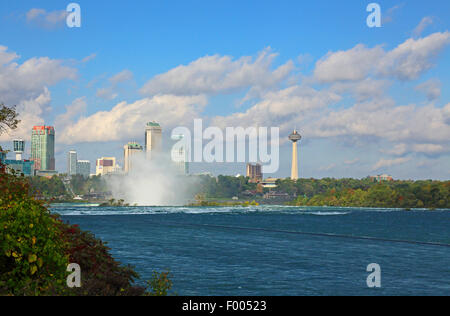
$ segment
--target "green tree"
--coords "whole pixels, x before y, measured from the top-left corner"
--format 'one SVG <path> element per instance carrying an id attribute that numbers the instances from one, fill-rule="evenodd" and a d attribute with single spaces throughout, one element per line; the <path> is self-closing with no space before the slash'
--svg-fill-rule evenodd
<path id="1" fill-rule="evenodd" d="M 0 134 L 1 134 L 9 129 L 15 130 L 20 122 L 21 121 L 17 119 L 19 115 L 18 114 L 15 109 L 15 106 L 11 107 L 7 107 L 2 103 L 0 103 Z"/>

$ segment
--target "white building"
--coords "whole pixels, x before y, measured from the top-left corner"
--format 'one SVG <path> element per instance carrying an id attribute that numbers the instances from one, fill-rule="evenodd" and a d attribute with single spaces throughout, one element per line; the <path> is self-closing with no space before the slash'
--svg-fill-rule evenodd
<path id="1" fill-rule="evenodd" d="M 159 123 L 152 121 L 154 122 L 151 122 L 147 123 L 145 133 L 145 147 L 146 155 L 147 159 L 151 159 L 153 154 L 161 151 L 162 141 L 162 129 Z"/>
<path id="2" fill-rule="evenodd" d="M 76 175 L 77 173 L 77 152 L 72 150 L 68 152 L 67 161 L 67 174 L 70 176 Z"/>
<path id="3" fill-rule="evenodd" d="M 116 158 L 114 157 L 103 157 L 96 160 L 96 175 L 100 175 L 103 176 L 109 174 L 115 173 L 118 171 L 118 167 L 116 163 Z"/>
<path id="4" fill-rule="evenodd" d="M 138 155 L 142 153 L 143 153 L 143 147 L 137 143 L 135 142 L 131 142 L 124 146 L 124 172 L 127 173 L 131 171 L 133 167 L 133 161 L 136 157 Z"/>

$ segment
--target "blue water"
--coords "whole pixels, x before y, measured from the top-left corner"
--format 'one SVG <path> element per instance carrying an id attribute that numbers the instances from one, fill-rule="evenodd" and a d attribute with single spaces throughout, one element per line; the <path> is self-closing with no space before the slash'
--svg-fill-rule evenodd
<path id="1" fill-rule="evenodd" d="M 61 214 L 64 220 L 90 231 L 108 243 L 114 257 L 123 263 L 133 265 L 144 280 L 150 278 L 153 270 L 170 269 L 176 294 L 181 295 L 444 295 L 450 295 L 450 247 L 402 243 L 374 240 L 363 240 L 295 234 L 290 232 L 306 232 L 375 237 L 380 238 L 450 244 L 450 210 L 414 210 L 409 212 L 392 209 L 316 208 L 266 206 L 247 208 L 190 208 L 170 207 L 105 208 L 62 205 L 52 207 L 53 211 Z M 367 287 L 366 280 L 369 274 L 366 269 L 372 262 L 381 266 L 381 288 L 371 289 Z M 264 230 L 234 229 L 229 227 L 259 228 Z"/>

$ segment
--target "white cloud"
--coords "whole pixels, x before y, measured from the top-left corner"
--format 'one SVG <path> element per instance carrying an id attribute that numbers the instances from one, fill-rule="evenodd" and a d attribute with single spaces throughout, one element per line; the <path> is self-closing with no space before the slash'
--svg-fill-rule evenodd
<path id="1" fill-rule="evenodd" d="M 287 77 L 293 69 L 293 62 L 289 61 L 272 71 L 271 67 L 277 55 L 268 48 L 259 53 L 256 59 L 247 56 L 234 60 L 229 56 L 207 56 L 197 59 L 186 66 L 182 65 L 170 70 L 163 74 L 157 75 L 146 83 L 141 90 L 141 94 L 148 95 L 163 94 L 188 95 L 229 93 L 249 88 L 263 90 L 267 88 L 273 88 Z"/>
<path id="2" fill-rule="evenodd" d="M 402 143 L 398 144 L 391 148 L 386 150 L 380 150 L 381 152 L 396 156 L 404 156 L 413 152 L 417 153 L 421 153 L 430 156 L 438 155 L 443 153 L 450 152 L 450 146 L 444 144 L 428 143 L 415 143 L 417 144 L 412 143 L 408 144 Z"/>
<path id="3" fill-rule="evenodd" d="M 427 97 L 429 101 L 432 101 L 439 98 L 441 95 L 441 89 L 442 85 L 439 79 L 434 78 L 416 86 L 415 89 L 417 91 L 424 92 Z"/>
<path id="4" fill-rule="evenodd" d="M 397 5 L 388 9 L 385 14 L 382 15 L 382 25 L 393 22 L 393 17 L 395 12 L 400 9 L 404 6 L 404 3 Z"/>
<path id="5" fill-rule="evenodd" d="M 411 80 L 416 79 L 422 74 L 431 68 L 432 68 L 434 60 L 444 47 L 450 43 L 450 33 L 447 31 L 443 33 L 436 33 L 432 34 L 427 37 L 418 39 L 409 39 L 391 51 L 387 53 L 385 57 L 381 59 L 378 65 L 378 71 L 384 75 L 394 77 L 400 80 Z"/>
<path id="6" fill-rule="evenodd" d="M 318 170 L 321 171 L 329 171 L 337 167 L 338 166 L 334 163 L 332 163 L 329 165 L 320 167 Z"/>
<path id="7" fill-rule="evenodd" d="M 408 158 L 404 157 L 406 158 L 387 159 L 382 158 L 372 167 L 372 171 L 378 170 L 383 168 L 387 168 L 391 167 L 395 165 L 400 165 L 405 163 L 411 160 L 411 158 Z"/>
<path id="8" fill-rule="evenodd" d="M 109 83 L 110 84 L 106 87 L 97 89 L 96 96 L 107 100 L 112 100 L 118 97 L 119 93 L 118 94 L 119 86 L 119 85 L 124 83 L 133 79 L 133 73 L 126 69 L 114 75 L 108 79 Z"/>
<path id="9" fill-rule="evenodd" d="M 7 52 L 8 48 L 0 45 L 0 66 L 2 66 L 11 62 L 14 60 L 19 58 L 19 56 L 14 52 Z"/>
<path id="10" fill-rule="evenodd" d="M 450 33 L 447 31 L 443 33 L 436 33 L 432 34 L 427 37 L 418 39 L 409 39 L 392 50 L 387 52 L 380 46 L 369 48 L 362 44 L 358 44 L 352 49 L 345 51 L 331 52 L 317 62 L 314 72 L 315 79 L 323 83 L 331 83 L 339 81 L 355 81 L 362 80 L 371 75 L 397 79 L 402 80 L 412 80 L 416 79 L 431 68 L 435 59 L 445 46 L 450 43 Z"/>
<path id="11" fill-rule="evenodd" d="M 450 148 L 439 144 L 416 144 L 412 146 L 412 150 L 415 152 L 423 153 L 432 155 L 437 154 L 443 153 L 449 151 Z"/>
<path id="12" fill-rule="evenodd" d="M 82 63 L 86 63 L 96 58 L 97 56 L 97 54 L 95 53 L 93 53 L 85 57 L 81 60 Z"/>
<path id="13" fill-rule="evenodd" d="M 409 153 L 408 146 L 407 144 L 401 143 L 400 144 L 396 144 L 396 145 L 390 148 L 386 149 L 382 149 L 379 151 L 392 155 L 399 156 L 403 156 L 408 153 Z"/>
<path id="14" fill-rule="evenodd" d="M 347 82 L 338 82 L 333 84 L 330 88 L 331 91 L 341 94 L 347 92 L 351 93 L 357 102 L 363 102 L 373 98 L 381 98 L 385 96 L 387 90 L 391 86 L 392 82 L 385 80 L 380 80 L 371 78 L 367 78 L 359 81 Z"/>
<path id="15" fill-rule="evenodd" d="M 25 99 L 20 102 L 17 106 L 17 111 L 19 114 L 20 123 L 17 129 L 0 135 L 0 141 L 10 141 L 14 138 L 22 138 L 29 141 L 31 137 L 31 130 L 32 126 L 37 125 L 44 125 L 44 120 L 42 116 L 44 112 L 49 110 L 51 100 L 51 96 L 49 91 L 45 86 L 42 93 L 35 98 Z"/>
<path id="16" fill-rule="evenodd" d="M 112 100 L 118 97 L 118 93 L 115 92 L 113 87 L 109 87 L 107 88 L 101 88 L 97 89 L 96 94 L 97 97 L 102 98 L 108 100 Z"/>
<path id="17" fill-rule="evenodd" d="M 41 27 L 49 29 L 64 25 L 67 15 L 67 11 L 63 10 L 52 11 L 48 12 L 44 9 L 36 8 L 32 8 L 26 13 L 26 17 L 27 21 Z"/>
<path id="18" fill-rule="evenodd" d="M 13 52 L 8 52 L 6 47 L 0 45 L 0 101 L 9 106 L 17 105 L 17 110 L 19 114 L 20 123 L 17 130 L 13 131 L 8 134 L 1 135 L 1 140 L 10 140 L 11 137 L 21 137 L 27 140 L 30 136 L 31 126 L 44 123 L 43 115 L 50 110 L 51 96 L 48 87 L 66 79 L 75 79 L 77 76 L 77 70 L 63 65 L 63 61 L 51 59 L 47 57 L 38 58 L 34 57 L 25 61 L 21 64 L 17 63 L 18 55 Z"/>
<path id="19" fill-rule="evenodd" d="M 314 71 L 314 77 L 321 82 L 328 83 L 332 82 L 350 80 L 350 81 L 361 80 L 366 78 L 377 62 L 377 61 L 381 59 L 385 53 L 383 49 L 379 46 L 372 48 L 368 48 L 362 44 L 358 44 L 353 48 L 346 51 L 330 52 L 316 63 L 316 67 Z"/>
<path id="20" fill-rule="evenodd" d="M 321 115 L 321 111 L 329 106 L 338 102 L 341 100 L 341 96 L 333 92 L 325 90 L 320 91 L 310 87 L 300 86 L 293 86 L 277 91 L 272 91 L 265 94 L 260 101 L 245 112 L 241 113 L 235 113 L 228 116 L 218 116 L 213 119 L 212 124 L 220 127 L 235 126 L 280 126 L 283 131 L 289 131 L 296 126 L 301 127 L 307 120 L 316 119 Z"/>
<path id="21" fill-rule="evenodd" d="M 434 18 L 429 16 L 427 16 L 423 18 L 415 29 L 414 28 L 413 34 L 414 36 L 419 37 L 428 26 L 434 23 Z"/>
<path id="22" fill-rule="evenodd" d="M 77 117 L 86 111 L 87 107 L 86 99 L 85 97 L 82 97 L 75 99 L 70 105 L 66 106 L 66 112 L 63 114 L 58 115 L 55 120 L 55 128 L 58 130 L 62 130 L 67 126 L 71 125 Z"/>
<path id="23" fill-rule="evenodd" d="M 349 165 L 354 165 L 360 162 L 360 159 L 358 158 L 356 158 L 352 160 L 348 160 L 344 161 L 344 164 Z"/>
<path id="24" fill-rule="evenodd" d="M 58 141 L 67 144 L 86 142 L 128 141 L 143 135 L 144 128 L 146 123 L 153 120 L 160 121 L 164 129 L 192 123 L 194 118 L 198 118 L 198 113 L 203 109 L 207 102 L 206 96 L 186 96 L 158 95 L 151 98 L 142 99 L 130 104 L 123 102 L 119 103 L 109 111 L 101 111 L 87 117 L 82 117 L 76 122 L 67 126 L 58 136 Z"/>
<path id="25" fill-rule="evenodd" d="M 43 93 L 43 87 L 52 85 L 65 79 L 75 79 L 77 76 L 77 70 L 63 65 L 63 61 L 51 59 L 47 57 L 33 58 L 27 60 L 21 64 L 13 62 L 17 57 L 13 59 L 11 53 L 9 58 L 4 58 L 10 62 L 0 65 L 0 92 L 1 102 L 10 103 L 18 103 L 22 100 L 27 100 L 31 98 L 35 98 L 39 95 Z"/>
<path id="26" fill-rule="evenodd" d="M 331 111 L 329 114 L 305 126 L 314 137 L 353 137 L 364 139 L 368 142 L 373 139 L 389 141 L 395 146 L 384 152 L 397 155 L 404 155 L 410 152 L 433 154 L 450 152 L 450 124 L 446 120 L 446 114 L 450 109 L 449 105 L 443 108 L 436 107 L 432 105 L 418 107 L 414 105 L 404 106 L 379 106 L 373 107 L 369 104 L 357 104 L 351 108 Z"/>
<path id="27" fill-rule="evenodd" d="M 133 73 L 130 71 L 126 69 L 111 77 L 109 80 L 112 84 L 116 84 L 125 82 L 131 80 L 133 77 Z"/>

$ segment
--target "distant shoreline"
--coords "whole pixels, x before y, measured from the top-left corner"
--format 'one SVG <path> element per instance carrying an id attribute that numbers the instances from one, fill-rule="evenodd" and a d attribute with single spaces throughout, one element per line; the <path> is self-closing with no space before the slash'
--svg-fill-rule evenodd
<path id="1" fill-rule="evenodd" d="M 230 205 L 224 204 L 222 205 L 218 204 L 216 205 L 146 205 L 110 206 L 108 207 L 121 208 L 140 208 L 144 207 L 167 208 L 212 208 L 216 207 L 221 208 L 233 207 L 240 208 L 257 207 L 261 208 L 268 207 L 275 207 L 291 209 L 352 209 L 357 210 L 361 209 L 380 210 L 389 210 L 406 211 L 404 212 L 413 211 L 425 211 L 429 212 L 436 211 L 450 211 L 450 208 L 413 208 L 383 207 L 371 207 L 349 206 L 301 206 L 293 205 L 271 204 L 247 205 L 238 204 Z M 50 203 L 50 207 L 68 206 L 77 207 L 89 207 L 102 208 L 99 203 L 83 202 L 82 203 L 78 202 L 58 202 L 56 203 Z"/>

